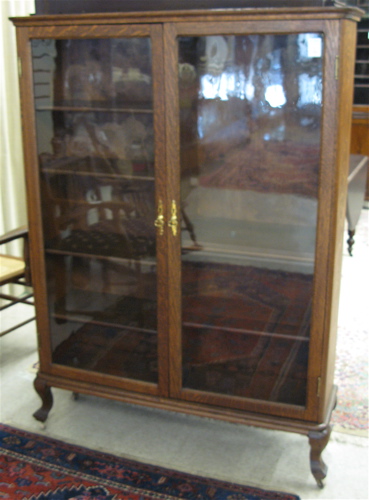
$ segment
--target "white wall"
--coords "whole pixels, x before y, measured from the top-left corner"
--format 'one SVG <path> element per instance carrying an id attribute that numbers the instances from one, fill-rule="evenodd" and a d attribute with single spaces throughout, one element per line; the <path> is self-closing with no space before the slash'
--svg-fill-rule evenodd
<path id="1" fill-rule="evenodd" d="M 25 16 L 35 12 L 34 0 L 0 0 L 0 186 L 1 192 L 0 207 L 0 234 L 18 227 L 27 223 L 27 215 L 25 194 L 21 129 L 21 119 L 20 110 L 16 42 L 14 25 L 9 21 L 9 17 Z"/>

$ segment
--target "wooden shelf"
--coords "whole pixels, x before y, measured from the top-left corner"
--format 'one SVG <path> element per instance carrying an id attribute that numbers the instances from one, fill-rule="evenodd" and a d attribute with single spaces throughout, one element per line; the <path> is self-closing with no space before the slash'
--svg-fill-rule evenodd
<path id="1" fill-rule="evenodd" d="M 70 156 L 72 157 L 49 158 L 41 160 L 41 172 L 53 175 L 72 175 L 85 176 L 99 178 L 107 178 L 113 180 L 144 181 L 155 182 L 155 175 L 148 175 L 148 170 L 153 171 L 154 167 L 152 163 L 147 163 L 147 167 L 142 174 L 134 173 L 119 173 L 119 159 L 115 158 L 93 157 L 80 157 Z M 136 163 L 132 162 L 133 168 Z"/>
<path id="2" fill-rule="evenodd" d="M 95 326 L 109 327 L 120 328 L 134 332 L 139 332 L 147 334 L 157 335 L 157 331 L 152 329 L 136 327 L 129 325 L 123 325 L 119 323 L 112 321 L 104 321 L 96 320 L 92 318 L 86 314 L 84 315 L 77 311 L 69 311 L 65 314 L 54 314 L 51 316 L 57 320 L 73 322 Z"/>
<path id="3" fill-rule="evenodd" d="M 52 174 L 73 175 L 93 177 L 100 178 L 108 178 L 112 180 L 118 180 L 122 179 L 134 181 L 147 181 L 154 182 L 156 177 L 144 175 L 134 175 L 120 174 L 100 172 L 91 172 L 76 170 L 69 170 L 61 168 L 43 167 L 41 172 Z"/>
<path id="4" fill-rule="evenodd" d="M 87 113 L 92 112 L 115 113 L 126 113 L 133 114 L 137 113 L 148 114 L 153 114 L 153 110 L 152 107 L 146 104 L 133 106 L 132 105 L 128 106 L 127 105 L 117 106 L 116 105 L 112 106 L 98 104 L 94 105 L 88 104 L 79 104 L 61 104 L 39 105 L 36 107 L 36 111 L 47 111 L 70 112 L 85 112 Z"/>
<path id="5" fill-rule="evenodd" d="M 201 324 L 188 322 L 184 322 L 183 325 L 184 328 L 194 328 L 202 330 L 211 330 L 215 332 L 219 332 L 229 334 L 238 334 L 242 336 L 246 335 L 250 335 L 260 337 L 272 337 L 272 338 L 288 340 L 299 342 L 304 342 L 309 343 L 310 339 L 307 337 L 296 336 L 292 335 L 280 334 L 276 332 L 255 331 L 253 330 L 222 327 L 206 324 Z"/>
<path id="6" fill-rule="evenodd" d="M 137 263 L 143 266 L 156 266 L 157 264 L 155 259 L 152 260 L 131 257 L 121 257 L 109 255 L 110 256 L 95 253 L 91 253 L 70 251 L 47 247 L 45 250 L 45 255 L 52 255 L 67 256 L 83 258 L 90 259 L 97 259 L 103 261 L 114 263 L 124 264 L 128 264 Z"/>

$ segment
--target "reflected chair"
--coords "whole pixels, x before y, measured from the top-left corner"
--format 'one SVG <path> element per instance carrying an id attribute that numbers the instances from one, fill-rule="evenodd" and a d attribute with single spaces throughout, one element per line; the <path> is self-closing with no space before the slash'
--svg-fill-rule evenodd
<path id="1" fill-rule="evenodd" d="M 34 305 L 33 300 L 30 300 L 33 296 L 31 276 L 28 251 L 28 230 L 25 226 L 9 232 L 0 237 L 0 246 L 18 239 L 23 239 L 23 258 L 0 253 L 0 298 L 1 304 L 0 311 L 19 303 Z M 35 316 L 12 325 L 12 327 L 0 332 L 0 337 L 34 320 Z M 1 288 L 5 285 L 9 285 L 9 293 L 3 293 Z M 19 287 L 28 291 L 19 292 L 17 296 L 13 290 L 18 290 Z"/>

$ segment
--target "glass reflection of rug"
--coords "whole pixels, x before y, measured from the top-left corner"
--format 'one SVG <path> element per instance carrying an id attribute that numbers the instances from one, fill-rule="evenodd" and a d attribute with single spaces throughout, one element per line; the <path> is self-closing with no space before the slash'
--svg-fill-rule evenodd
<path id="1" fill-rule="evenodd" d="M 183 387 L 218 393 L 301 405 L 305 404 L 312 288 L 312 275 L 221 264 L 185 263 L 183 274 L 183 364 Z"/>
<path id="2" fill-rule="evenodd" d="M 284 142 L 280 143 L 266 142 L 261 147 L 250 145 L 243 147 L 234 148 L 222 156 L 216 153 L 221 145 L 216 143 L 211 143 L 211 148 L 206 149 L 204 155 L 204 163 L 211 162 L 216 158 L 226 157 L 220 166 L 214 167 L 212 171 L 201 177 L 200 182 L 201 186 L 225 189 L 249 190 L 267 193 L 286 193 L 316 198 L 318 178 L 320 150 L 318 146 Z"/>
<path id="3" fill-rule="evenodd" d="M 90 317 L 84 324 L 73 321 L 73 316 L 77 311 L 69 311 L 68 327 L 71 331 L 70 335 L 53 350 L 53 362 L 60 364 L 111 375 L 116 376 L 156 383 L 158 378 L 157 347 L 156 318 L 156 303 L 151 301 L 132 297 L 111 297 L 110 305 L 103 311 L 88 312 Z M 89 292 L 91 303 L 93 299 L 93 293 Z M 86 311 L 81 311 L 87 319 Z"/>
<path id="4" fill-rule="evenodd" d="M 312 275 L 223 264 L 187 263 L 183 267 L 182 335 L 183 349 L 183 386 L 204 391 L 301 405 L 305 405 L 312 289 Z M 73 330 L 69 336 L 54 349 L 53 362 L 87 370 L 156 383 L 158 376 L 156 324 L 155 326 L 156 303 L 132 297 L 118 297 L 106 311 L 96 312 L 86 324 L 73 324 L 73 315 L 68 322 Z M 114 323 L 109 324 L 108 318 L 114 318 Z"/>

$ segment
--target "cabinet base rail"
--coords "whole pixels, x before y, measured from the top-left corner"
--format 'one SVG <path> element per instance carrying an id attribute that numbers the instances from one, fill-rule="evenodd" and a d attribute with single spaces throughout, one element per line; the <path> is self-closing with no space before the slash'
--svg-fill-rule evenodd
<path id="1" fill-rule="evenodd" d="M 52 386 L 72 391 L 75 400 L 79 393 L 112 399 L 126 403 L 190 414 L 201 417 L 212 418 L 240 424 L 307 435 L 309 439 L 310 449 L 310 468 L 319 488 L 325 487 L 323 481 L 327 475 L 328 468 L 321 456 L 323 451 L 328 444 L 332 429 L 330 422 L 332 412 L 336 405 L 337 386 L 334 386 L 325 417 L 321 423 L 301 421 L 278 417 L 270 417 L 266 415 L 254 414 L 238 410 L 223 409 L 219 407 L 211 407 L 197 403 L 191 403 L 187 401 L 171 400 L 159 397 L 152 397 L 104 387 L 99 387 L 90 388 L 86 383 L 63 379 L 48 375 L 44 375 L 39 373 L 34 382 L 35 389 L 42 401 L 42 405 L 33 415 L 35 419 L 42 423 L 46 421 L 53 405 Z"/>

